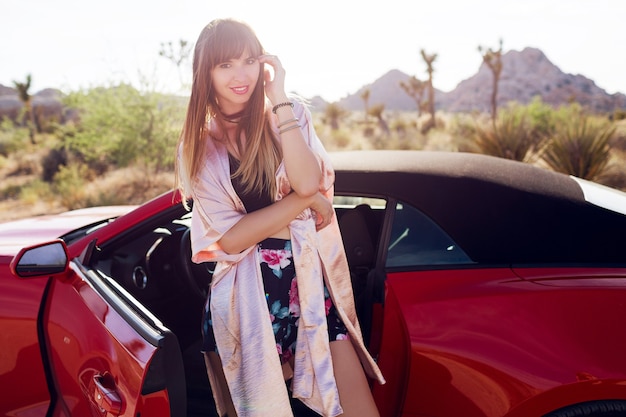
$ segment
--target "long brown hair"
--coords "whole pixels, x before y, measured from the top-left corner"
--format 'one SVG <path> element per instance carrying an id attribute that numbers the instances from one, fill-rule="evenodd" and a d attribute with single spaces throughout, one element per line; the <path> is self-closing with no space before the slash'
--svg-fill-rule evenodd
<path id="1" fill-rule="evenodd" d="M 264 50 L 254 32 L 247 24 L 231 19 L 218 19 L 209 23 L 200 34 L 194 49 L 192 87 L 186 117 L 179 140 L 176 174 L 177 178 L 176 182 L 184 200 L 192 196 L 192 188 L 202 166 L 205 156 L 207 140 L 223 140 L 223 137 L 207 137 L 218 133 L 209 131 L 209 121 L 213 119 L 217 124 L 219 132 L 224 132 L 224 117 L 220 111 L 215 92 L 212 85 L 211 71 L 216 65 L 241 56 L 246 49 L 255 57 L 264 54 Z M 276 193 L 275 172 L 282 158 L 281 152 L 270 126 L 264 89 L 264 67 L 260 64 L 260 72 L 257 83 L 236 130 L 236 145 L 240 153 L 241 165 L 234 175 L 240 176 L 247 192 L 254 190 L 260 192 L 269 192 L 273 199 Z M 246 147 L 242 145 L 241 139 L 242 133 L 246 139 Z"/>

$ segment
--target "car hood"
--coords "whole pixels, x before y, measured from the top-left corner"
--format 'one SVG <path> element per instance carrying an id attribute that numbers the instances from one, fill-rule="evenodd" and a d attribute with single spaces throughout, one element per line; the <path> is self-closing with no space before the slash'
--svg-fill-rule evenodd
<path id="1" fill-rule="evenodd" d="M 101 206 L 75 210 L 53 215 L 46 215 L 27 218 L 8 222 L 0 223 L 0 256 L 14 256 L 21 248 L 55 239 L 75 229 L 94 223 L 125 214 L 137 206 Z"/>

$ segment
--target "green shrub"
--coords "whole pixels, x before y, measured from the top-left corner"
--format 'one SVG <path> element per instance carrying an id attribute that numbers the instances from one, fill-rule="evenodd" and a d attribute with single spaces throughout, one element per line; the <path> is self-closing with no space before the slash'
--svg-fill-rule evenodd
<path id="1" fill-rule="evenodd" d="M 15 184 L 11 184 L 0 189 L 0 199 L 4 200 L 7 199 L 14 199 L 20 196 L 20 194 L 22 187 L 19 185 Z"/>
<path id="2" fill-rule="evenodd" d="M 0 123 L 0 155 L 7 157 L 11 154 L 16 152 L 24 147 L 29 145 L 29 133 L 28 129 L 15 126 L 11 120 L 4 117 Z"/>
<path id="3" fill-rule="evenodd" d="M 102 166 L 114 168 L 126 167 L 139 161 L 157 171 L 174 168 L 175 148 L 184 113 L 184 106 L 174 97 L 151 93 L 143 93 L 128 85 L 122 84 L 109 88 L 100 88 L 72 93 L 65 98 L 65 104 L 78 111 L 78 120 L 73 128 L 66 128 L 61 132 L 63 145 L 73 154 L 90 166 L 96 167 L 101 172 Z"/>
<path id="4" fill-rule="evenodd" d="M 530 103 L 525 107 L 533 129 L 533 133 L 535 136 L 537 141 L 539 142 L 543 139 L 551 136 L 554 132 L 556 128 L 557 120 L 554 107 L 543 102 L 540 96 L 537 96 L 532 99 Z"/>
<path id="5" fill-rule="evenodd" d="M 37 179 L 21 187 L 19 197 L 21 201 L 27 204 L 32 205 L 39 203 L 41 201 L 50 201 L 54 199 L 54 195 L 49 185 L 40 179 Z"/>
<path id="6" fill-rule="evenodd" d="M 69 164 L 71 165 L 61 166 L 58 171 L 54 176 L 54 189 L 62 205 L 70 210 L 85 207 L 87 202 L 86 199 L 87 194 L 85 188 L 90 176 L 89 168 L 83 164 Z"/>

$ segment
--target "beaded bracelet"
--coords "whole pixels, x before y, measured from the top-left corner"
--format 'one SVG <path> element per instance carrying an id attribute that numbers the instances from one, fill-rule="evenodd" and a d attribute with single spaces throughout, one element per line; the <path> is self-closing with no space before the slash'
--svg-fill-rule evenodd
<path id="1" fill-rule="evenodd" d="M 280 128 L 290 123 L 294 122 L 298 122 L 300 120 L 297 118 L 293 118 L 279 124 L 278 125 L 277 127 Z"/>
<path id="2" fill-rule="evenodd" d="M 283 129 L 279 130 L 279 134 L 282 134 L 288 131 L 298 128 L 299 128 L 302 126 L 298 123 Z"/>
<path id="3" fill-rule="evenodd" d="M 275 115 L 276 113 L 276 111 L 281 107 L 287 106 L 291 106 L 293 108 L 294 105 L 293 102 L 285 102 L 275 105 L 272 109 L 272 111 Z"/>

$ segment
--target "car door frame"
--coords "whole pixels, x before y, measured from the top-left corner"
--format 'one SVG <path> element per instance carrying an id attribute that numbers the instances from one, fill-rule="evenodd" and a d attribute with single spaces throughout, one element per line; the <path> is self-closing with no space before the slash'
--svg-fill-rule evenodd
<path id="1" fill-rule="evenodd" d="M 106 410 L 115 415 L 137 415 L 137 411 L 145 415 L 164 416 L 184 416 L 186 412 L 186 397 L 182 359 L 176 336 L 111 278 L 82 265 L 79 259 L 72 259 L 66 276 L 52 278 L 46 291 L 42 328 L 45 339 L 45 353 L 56 399 L 53 403 L 54 410 L 51 415 L 72 415 L 69 405 L 64 401 L 65 387 L 72 384 L 75 392 L 83 391 L 83 409 L 91 408 L 95 414 Z M 69 375 L 69 380 L 62 381 L 61 372 L 57 372 L 65 362 L 76 358 L 55 354 L 63 349 L 62 343 L 70 344 L 72 336 L 63 337 L 63 342 L 51 339 L 51 314 L 56 310 L 55 290 L 63 290 L 63 285 L 69 296 L 76 295 L 75 302 L 84 304 L 85 308 L 90 309 L 97 305 L 108 310 L 108 318 L 102 321 L 102 315 L 98 318 L 112 339 L 108 341 L 100 340 L 99 344 L 113 346 L 125 346 L 125 342 L 116 337 L 115 316 L 118 327 L 128 326 L 124 330 L 134 332 L 135 341 L 150 352 L 149 359 L 138 365 L 144 370 L 139 387 L 124 387 L 128 393 L 133 390 L 140 395 L 135 398 L 125 398 L 113 388 L 125 384 L 124 376 L 111 373 L 112 369 L 101 369 L 87 377 L 87 383 L 76 380 L 80 375 Z M 99 364 L 114 364 L 115 358 L 103 358 L 107 353 L 100 352 Z M 138 359 L 131 356 L 132 349 L 125 349 L 129 353 L 124 363 L 133 363 Z M 84 296 L 93 297 L 88 301 Z M 68 364 L 65 369 L 73 368 Z M 119 348 L 118 353 L 125 350 Z"/>

